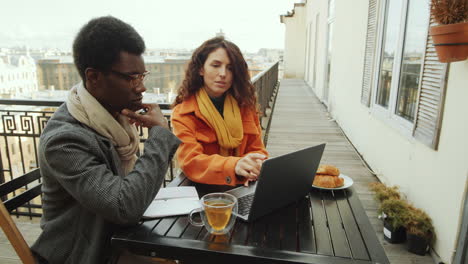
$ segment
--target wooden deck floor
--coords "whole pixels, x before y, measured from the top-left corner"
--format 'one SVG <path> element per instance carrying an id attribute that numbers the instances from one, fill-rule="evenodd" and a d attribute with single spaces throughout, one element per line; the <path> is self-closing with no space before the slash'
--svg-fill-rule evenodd
<path id="1" fill-rule="evenodd" d="M 428 255 L 422 257 L 408 252 L 403 244 L 390 244 L 383 240 L 382 223 L 377 217 L 377 204 L 374 200 L 372 193 L 368 188 L 368 183 L 379 181 L 366 167 L 353 147 L 348 141 L 337 124 L 329 116 L 326 108 L 313 93 L 303 80 L 288 79 L 282 80 L 273 112 L 268 138 L 267 149 L 272 157 L 310 146 L 325 142 L 327 143 L 321 163 L 332 164 L 338 167 L 342 172 L 353 179 L 355 188 L 378 237 L 386 252 L 391 264 L 425 264 L 434 263 L 433 259 Z"/>
<path id="2" fill-rule="evenodd" d="M 369 183 L 378 180 L 368 170 L 360 159 L 353 147 L 342 133 L 339 127 L 329 116 L 326 109 L 303 80 L 282 80 L 276 100 L 274 111 L 272 115 L 271 125 L 268 137 L 268 150 L 273 157 L 309 146 L 325 142 L 327 143 L 322 163 L 334 164 L 341 169 L 343 173 L 350 176 L 354 181 L 354 187 L 357 191 L 376 232 L 391 262 L 395 264 L 425 264 L 434 263 L 430 256 L 421 257 L 407 252 L 402 244 L 393 245 L 383 241 L 382 224 L 377 218 L 377 205 L 373 199 L 371 191 L 367 187 Z M 21 263 L 4 234 L 0 231 L 0 264 L 17 264 Z M 31 222 L 27 219 L 18 219 L 17 223 L 28 244 L 32 244 L 38 236 L 40 232 L 39 224 L 37 219 Z"/>

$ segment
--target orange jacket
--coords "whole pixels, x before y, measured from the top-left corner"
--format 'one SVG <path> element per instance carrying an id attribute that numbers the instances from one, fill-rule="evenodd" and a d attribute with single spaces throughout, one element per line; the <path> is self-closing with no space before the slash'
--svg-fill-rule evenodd
<path id="1" fill-rule="evenodd" d="M 193 96 L 175 107 L 172 114 L 172 123 L 175 134 L 182 142 L 177 151 L 177 157 L 179 164 L 186 175 L 189 179 L 195 182 L 207 184 L 222 185 L 229 185 L 234 186 L 245 182 L 245 177 L 236 177 L 235 172 L 235 166 L 242 157 L 252 152 L 268 155 L 268 154 L 262 141 L 261 130 L 258 117 L 255 111 L 249 109 L 241 108 L 241 113 L 244 135 L 241 143 L 239 147 L 239 153 L 240 157 L 230 156 L 226 157 L 219 155 L 219 147 L 215 131 L 210 126 L 207 121 L 201 114 L 195 96 Z"/>

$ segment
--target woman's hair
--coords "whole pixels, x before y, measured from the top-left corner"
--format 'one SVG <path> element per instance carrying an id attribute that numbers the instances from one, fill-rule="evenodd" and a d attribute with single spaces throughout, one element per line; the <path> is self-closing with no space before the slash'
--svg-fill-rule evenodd
<path id="1" fill-rule="evenodd" d="M 223 38 L 225 37 L 216 37 L 206 41 L 194 51 L 185 73 L 185 77 L 178 90 L 177 96 L 172 106 L 176 106 L 196 93 L 204 84 L 203 76 L 200 75 L 200 71 L 203 67 L 210 53 L 219 48 L 225 48 L 230 60 L 233 78 L 231 87 L 228 91 L 237 101 L 240 107 L 250 107 L 255 108 L 257 103 L 256 99 L 255 88 L 251 82 L 247 64 L 239 48 L 233 43 Z"/>
<path id="2" fill-rule="evenodd" d="M 83 26 L 75 38 L 73 45 L 73 56 L 76 67 L 83 81 L 86 82 L 85 72 L 88 67 L 94 68 L 98 70 L 107 72 L 120 58 L 120 52 L 123 51 L 140 56 L 145 50 L 145 42 L 132 26 L 112 16 L 106 16 L 93 19 Z"/>

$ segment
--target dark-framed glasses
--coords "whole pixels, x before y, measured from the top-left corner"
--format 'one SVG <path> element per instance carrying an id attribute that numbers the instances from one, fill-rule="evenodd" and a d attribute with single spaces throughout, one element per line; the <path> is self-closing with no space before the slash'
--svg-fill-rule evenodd
<path id="1" fill-rule="evenodd" d="M 131 82 L 132 87 L 135 88 L 142 84 L 143 81 L 145 80 L 146 76 L 150 74 L 149 70 L 142 73 L 136 74 L 131 74 L 119 72 L 114 70 L 110 70 L 110 72 L 118 76 Z"/>

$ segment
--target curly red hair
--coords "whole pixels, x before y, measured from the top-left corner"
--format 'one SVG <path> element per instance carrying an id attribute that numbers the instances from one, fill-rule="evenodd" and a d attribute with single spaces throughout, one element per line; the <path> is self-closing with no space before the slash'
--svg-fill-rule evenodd
<path id="1" fill-rule="evenodd" d="M 204 84 L 203 76 L 200 76 L 200 71 L 202 68 L 210 53 L 211 53 L 219 48 L 224 48 L 228 54 L 232 67 L 233 79 L 232 86 L 228 91 L 237 101 L 240 107 L 244 107 L 255 108 L 257 101 L 255 90 L 255 88 L 251 82 L 247 64 L 239 48 L 233 43 L 223 38 L 225 37 L 216 37 L 206 41 L 193 52 L 191 59 L 186 70 L 184 79 L 178 90 L 177 95 L 172 107 L 174 107 L 196 93 Z"/>

